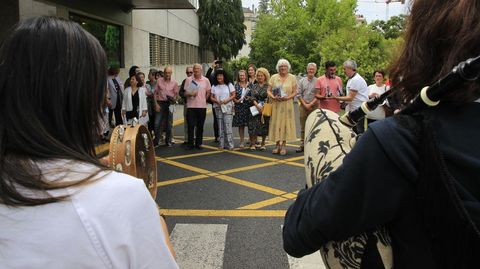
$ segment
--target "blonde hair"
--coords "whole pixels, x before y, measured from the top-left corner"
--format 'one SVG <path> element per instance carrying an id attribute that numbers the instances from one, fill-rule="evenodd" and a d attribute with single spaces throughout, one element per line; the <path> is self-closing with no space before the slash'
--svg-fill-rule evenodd
<path id="1" fill-rule="evenodd" d="M 258 76 L 259 73 L 262 73 L 265 77 L 265 81 L 267 84 L 270 79 L 270 76 L 269 71 L 265 68 L 261 67 L 259 68 L 258 68 L 256 72 L 256 76 Z"/>

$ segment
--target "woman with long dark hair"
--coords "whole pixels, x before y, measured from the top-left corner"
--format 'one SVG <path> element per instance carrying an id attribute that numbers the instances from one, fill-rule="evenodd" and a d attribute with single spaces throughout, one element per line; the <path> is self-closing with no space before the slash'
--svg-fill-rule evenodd
<path id="1" fill-rule="evenodd" d="M 122 117 L 125 117 L 125 124 L 134 118 L 141 119 L 139 118 L 147 119 L 143 121 L 148 122 L 148 107 L 147 104 L 146 89 L 142 86 L 144 86 L 141 75 L 145 75 L 140 72 L 130 78 L 130 86 L 125 89 L 125 93 L 122 106 Z"/>
<path id="2" fill-rule="evenodd" d="M 142 180 L 110 170 L 100 162 L 95 153 L 95 140 L 99 133 L 99 121 L 106 91 L 106 56 L 98 41 L 77 24 L 56 18 L 40 17 L 21 21 L 0 48 L 0 112 L 3 116 L 0 123 L 0 268 L 178 268 L 166 244 L 168 237 L 160 226 L 161 221 L 155 201 L 151 197 Z"/>
<path id="3" fill-rule="evenodd" d="M 289 254 L 298 257 L 314 252 L 330 241 L 344 240 L 364 232 L 369 233 L 379 226 L 385 226 L 390 233 L 393 256 L 393 268 L 477 268 L 480 249 L 480 144 L 477 139 L 480 135 L 480 86 L 478 78 L 470 81 L 457 81 L 452 85 L 443 80 L 439 87 L 448 86 L 447 93 L 441 97 L 439 103 L 429 101 L 429 92 L 420 95 L 429 108 L 406 114 L 412 107 L 384 120 L 372 123 L 352 150 L 343 160 L 343 164 L 313 188 L 301 191 L 286 215 L 283 233 L 284 247 Z M 405 36 L 405 44 L 391 70 L 392 88 L 398 90 L 405 107 L 416 97 L 425 86 L 432 85 L 448 74 L 460 62 L 480 55 L 480 0 L 439 1 L 435 0 L 414 0 L 412 5 Z M 373 246 L 367 247 L 361 268 L 384 268 L 375 245 L 377 240 L 373 238 Z M 325 152 L 329 146 L 325 143 L 319 151 Z M 479 76 L 478 68 L 470 75 Z"/>
<path id="4" fill-rule="evenodd" d="M 235 97 L 235 89 L 228 77 L 226 73 L 223 69 L 217 69 L 215 73 L 215 78 L 213 81 L 211 92 L 211 101 L 215 110 L 215 114 L 217 118 L 219 129 L 219 149 L 224 149 L 233 150 L 234 146 L 233 138 L 232 125 L 234 106 L 232 101 Z"/>

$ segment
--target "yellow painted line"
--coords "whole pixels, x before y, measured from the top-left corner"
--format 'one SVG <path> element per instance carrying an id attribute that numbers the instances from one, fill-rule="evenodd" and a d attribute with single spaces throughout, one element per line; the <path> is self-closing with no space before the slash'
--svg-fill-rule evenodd
<path id="1" fill-rule="evenodd" d="M 259 155 L 251 154 L 243 152 L 237 151 L 231 151 L 232 154 L 235 154 L 249 157 L 254 158 L 270 161 L 277 161 L 279 160 L 274 158 L 268 157 L 267 157 Z"/>
<path id="2" fill-rule="evenodd" d="M 216 154 L 220 153 L 222 151 L 207 151 L 209 152 L 204 152 L 192 154 L 182 155 L 172 157 L 168 157 L 164 159 L 170 160 L 174 160 L 178 159 L 194 157 L 207 155 Z"/>
<path id="3" fill-rule="evenodd" d="M 254 210 L 269 206 L 283 202 L 289 200 L 281 197 L 276 197 L 274 198 L 268 199 L 263 201 L 252 204 L 238 208 L 238 209 L 245 210 Z"/>
<path id="4" fill-rule="evenodd" d="M 293 199 L 297 197 L 297 195 L 292 193 L 288 193 L 281 196 L 287 199 Z"/>
<path id="5" fill-rule="evenodd" d="M 96 156 L 97 155 L 99 155 L 105 153 L 105 152 L 110 150 L 109 149 L 110 144 L 109 143 L 106 143 L 99 145 L 95 147 Z"/>
<path id="6" fill-rule="evenodd" d="M 212 173 L 211 171 L 199 168 L 185 164 L 171 160 L 163 159 L 165 158 L 156 157 L 156 160 L 164 163 L 168 164 L 184 169 L 192 171 L 198 173 L 203 174 L 207 174 Z"/>
<path id="7" fill-rule="evenodd" d="M 270 162 L 266 163 L 259 164 L 243 167 L 236 168 L 218 172 L 221 174 L 227 174 L 239 172 L 251 170 L 266 167 L 275 165 L 279 164 L 276 162 Z"/>
<path id="8" fill-rule="evenodd" d="M 225 175 L 218 175 L 220 176 L 216 176 L 216 178 L 229 182 L 247 187 L 261 191 L 269 193 L 276 195 L 281 195 L 285 194 L 285 191 L 283 191 L 273 188 L 243 180 L 232 177 Z"/>
<path id="9" fill-rule="evenodd" d="M 221 174 L 214 172 L 207 174 L 207 176 L 216 177 L 214 176 L 218 176 Z"/>
<path id="10" fill-rule="evenodd" d="M 184 119 L 182 118 L 180 119 L 178 119 L 173 121 L 173 125 L 174 127 L 180 125 L 184 123 Z"/>
<path id="11" fill-rule="evenodd" d="M 181 178 L 171 180 L 163 181 L 157 183 L 157 187 L 160 187 L 170 185 L 187 182 L 196 180 L 201 179 L 208 178 L 208 176 L 206 175 L 196 175 L 194 176 L 193 176 Z"/>
<path id="12" fill-rule="evenodd" d="M 287 162 L 284 164 L 300 167 L 305 168 L 305 165 L 300 163 L 288 162 Z"/>
<path id="13" fill-rule="evenodd" d="M 299 157 L 294 157 L 283 160 L 287 162 L 292 162 L 300 160 L 303 160 L 304 158 L 304 156 L 297 156 Z"/>
<path id="14" fill-rule="evenodd" d="M 167 216 L 186 216 L 209 217 L 284 217 L 286 213 L 286 210 L 203 210 L 181 209 L 161 209 L 160 212 Z"/>

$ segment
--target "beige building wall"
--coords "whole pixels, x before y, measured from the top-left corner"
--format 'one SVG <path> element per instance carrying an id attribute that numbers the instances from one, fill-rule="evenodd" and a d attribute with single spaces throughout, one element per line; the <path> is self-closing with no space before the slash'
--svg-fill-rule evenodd
<path id="1" fill-rule="evenodd" d="M 198 47 L 199 45 L 199 26 L 198 17 L 195 10 L 191 9 L 185 10 L 134 10 L 130 13 L 112 14 L 111 9 L 99 10 L 95 10 L 95 14 L 77 9 L 73 7 L 60 5 L 49 1 L 25 0 L 19 0 L 19 15 L 20 19 L 24 19 L 35 16 L 56 16 L 68 19 L 70 12 L 122 26 L 123 30 L 123 49 L 124 63 L 125 67 L 121 69 L 120 76 L 123 81 L 127 78 L 130 66 L 135 65 L 139 66 L 146 75 L 151 67 L 163 70 L 165 66 L 150 66 L 150 33 L 154 34 L 174 40 L 183 42 Z M 173 65 L 174 73 L 173 78 L 180 83 L 185 77 L 185 68 L 192 64 L 183 64 L 181 65 Z M 95 6 L 88 6 L 87 8 L 95 8 Z M 77 2 L 76 5 L 82 4 Z"/>
<path id="2" fill-rule="evenodd" d="M 150 66 L 150 33 L 199 47 L 199 26 L 198 17 L 195 10 L 132 10 L 133 39 L 132 42 L 134 50 L 133 53 L 134 64 L 140 67 L 146 73 L 151 68 L 163 70 L 166 65 L 156 66 Z M 172 65 L 173 69 L 173 78 L 180 83 L 185 77 L 185 68 L 192 65 L 181 64 L 183 65 Z"/>
<path id="3" fill-rule="evenodd" d="M 249 57 L 250 51 L 251 51 L 250 46 L 249 46 L 252 39 L 252 33 L 254 32 L 257 18 L 257 14 L 255 10 L 252 11 L 252 10 L 248 8 L 244 8 L 244 25 L 246 26 L 245 33 L 245 37 L 246 43 L 239 52 L 239 53 L 236 58 L 245 57 Z"/>

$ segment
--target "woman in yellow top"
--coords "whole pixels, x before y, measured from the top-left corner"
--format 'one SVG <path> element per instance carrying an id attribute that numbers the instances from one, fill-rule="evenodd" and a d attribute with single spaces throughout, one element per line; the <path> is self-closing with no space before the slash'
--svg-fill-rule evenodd
<path id="1" fill-rule="evenodd" d="M 293 99 L 297 93 L 297 81 L 295 76 L 289 73 L 290 67 L 290 63 L 285 59 L 280 59 L 277 63 L 276 67 L 278 74 L 273 75 L 269 81 L 268 94 L 272 103 L 272 115 L 270 120 L 269 133 L 269 139 L 276 142 L 276 148 L 271 152 L 274 154 L 286 155 L 285 145 L 287 140 L 296 140 L 296 132 Z"/>

